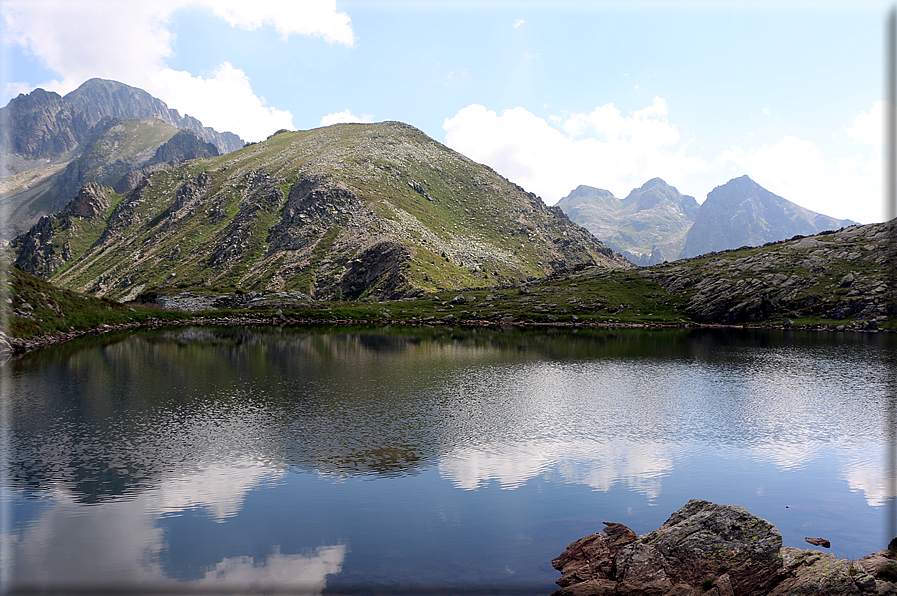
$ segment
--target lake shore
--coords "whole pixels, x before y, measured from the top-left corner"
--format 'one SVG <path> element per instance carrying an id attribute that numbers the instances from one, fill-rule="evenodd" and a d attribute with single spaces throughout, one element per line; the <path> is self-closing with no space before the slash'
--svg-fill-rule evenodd
<path id="1" fill-rule="evenodd" d="M 279 314 L 246 313 L 217 316 L 210 314 L 199 315 L 187 318 L 169 318 L 162 316 L 147 320 L 110 324 L 101 324 L 93 328 L 41 334 L 25 337 L 14 337 L 0 330 L 0 358 L 4 362 L 44 348 L 65 343 L 82 337 L 103 335 L 114 332 L 148 330 L 175 327 L 198 326 L 223 326 L 230 327 L 328 325 L 338 326 L 361 325 L 384 326 L 432 326 L 436 325 L 493 328 L 511 327 L 534 328 L 591 329 L 655 329 L 668 328 L 695 329 L 773 329 L 799 331 L 865 333 L 891 333 L 886 329 L 858 329 L 820 325 L 793 326 L 771 325 L 734 325 L 687 323 L 625 323 L 582 321 L 572 322 L 510 321 L 506 320 L 498 321 L 482 319 L 458 319 L 451 315 L 441 318 L 430 317 L 407 319 L 300 318 Z"/>

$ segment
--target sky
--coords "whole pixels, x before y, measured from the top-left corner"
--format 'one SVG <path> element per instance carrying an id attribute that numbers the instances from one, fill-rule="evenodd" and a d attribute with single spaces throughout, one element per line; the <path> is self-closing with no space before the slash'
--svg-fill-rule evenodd
<path id="1" fill-rule="evenodd" d="M 656 176 L 701 202 L 716 187 L 745 174 L 770 191 L 813 211 L 862 223 L 883 222 L 882 132 L 885 18 L 894 5 L 880 0 L 677 1 L 371 0 L 0 0 L 0 105 L 38 87 L 65 95 L 93 76 L 118 81 L 140 88 L 219 131 L 232 131 L 248 141 L 261 141 L 279 129 L 304 130 L 341 122 L 404 121 L 554 204 L 581 184 L 606 189 L 620 199 Z"/>

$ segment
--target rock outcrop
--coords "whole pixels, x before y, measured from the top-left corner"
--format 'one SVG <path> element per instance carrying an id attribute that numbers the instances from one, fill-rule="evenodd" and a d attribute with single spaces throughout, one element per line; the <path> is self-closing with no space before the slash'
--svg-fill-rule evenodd
<path id="1" fill-rule="evenodd" d="M 92 182 L 83 187 L 75 198 L 71 200 L 58 215 L 42 217 L 27 235 L 20 236 L 9 245 L 17 256 L 19 265 L 24 269 L 38 276 L 48 277 L 73 256 L 71 243 L 67 240 L 61 242 L 57 241 L 62 227 L 69 230 L 73 228 L 92 227 L 111 206 L 112 189 Z"/>
<path id="2" fill-rule="evenodd" d="M 109 196 L 109 187 L 104 187 L 96 183 L 91 182 L 83 186 L 76 197 L 72 199 L 63 211 L 64 214 L 84 218 L 88 218 L 93 217 L 101 213 L 110 206 Z"/>
<path id="3" fill-rule="evenodd" d="M 895 289 L 890 279 L 897 262 L 897 247 L 892 241 L 897 231 L 897 219 L 887 223 L 852 226 L 836 232 L 804 237 L 798 236 L 786 241 L 763 246 L 708 254 L 642 270 L 639 275 L 658 283 L 670 294 L 687 297 L 686 313 L 696 322 L 715 324 L 739 324 L 764 321 L 777 321 L 787 327 L 793 319 L 812 317 L 849 321 L 852 328 L 871 329 L 897 313 L 893 311 Z"/>
<path id="4" fill-rule="evenodd" d="M 188 130 L 180 130 L 158 148 L 152 158 L 144 166 L 152 166 L 158 164 L 165 164 L 174 165 L 184 161 L 218 156 L 220 154 L 215 144 L 202 140 L 195 132 Z"/>
<path id="5" fill-rule="evenodd" d="M 605 531 L 587 536 L 573 543 L 551 564 L 564 575 L 556 582 L 562 587 L 554 596 L 703 596 L 785 596 L 791 594 L 822 595 L 897 595 L 896 579 L 897 561 L 891 551 L 882 551 L 853 562 L 835 559 L 831 554 L 782 546 L 782 536 L 776 527 L 739 506 L 715 504 L 704 500 L 691 500 L 667 520 L 658 530 L 639 536 L 622 524 L 605 522 Z"/>

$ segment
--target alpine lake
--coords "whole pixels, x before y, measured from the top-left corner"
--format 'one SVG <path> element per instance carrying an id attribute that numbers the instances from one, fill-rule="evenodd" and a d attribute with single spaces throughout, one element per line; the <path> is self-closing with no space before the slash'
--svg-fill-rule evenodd
<path id="1" fill-rule="evenodd" d="M 2 423 L 6 473 L 3 482 L 2 588 L 11 593 L 254 593 L 551 594 L 560 575 L 549 563 L 571 542 L 604 528 L 602 521 L 624 523 L 639 534 L 654 530 L 691 498 L 740 505 L 777 526 L 788 546 L 811 548 L 804 537 L 825 537 L 836 557 L 854 559 L 886 547 L 889 539 L 888 510 L 893 506 L 887 430 L 890 367 L 897 355 L 897 336 L 880 334 L 733 329 L 489 329 L 454 327 L 321 327 L 248 328 L 194 327 L 101 336 L 43 349 L 2 367 Z"/>

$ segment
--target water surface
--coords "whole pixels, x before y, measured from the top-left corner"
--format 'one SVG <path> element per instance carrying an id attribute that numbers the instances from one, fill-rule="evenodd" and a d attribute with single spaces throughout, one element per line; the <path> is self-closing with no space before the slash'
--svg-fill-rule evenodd
<path id="1" fill-rule="evenodd" d="M 855 558 L 884 547 L 886 492 L 884 419 L 888 368 L 897 347 L 892 336 L 733 330 L 510 331 L 411 328 L 249 329 L 190 328 L 76 342 L 33 355 L 4 368 L 6 469 L 3 577 L 7 589 L 296 590 L 312 592 L 435 591 L 553 592 L 558 574 L 549 563 L 571 542 L 614 520 L 642 533 L 655 529 L 692 497 L 742 505 L 780 527 L 786 544 L 803 547 L 805 535 L 829 539 L 835 556 Z"/>

